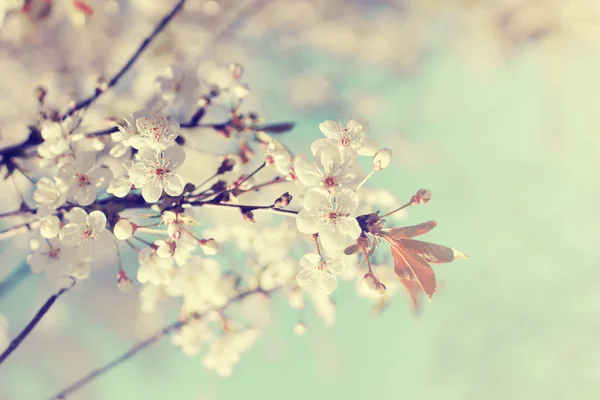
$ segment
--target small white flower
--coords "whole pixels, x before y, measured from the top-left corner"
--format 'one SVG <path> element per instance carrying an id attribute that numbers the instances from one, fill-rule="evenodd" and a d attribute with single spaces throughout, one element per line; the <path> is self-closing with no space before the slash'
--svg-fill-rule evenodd
<path id="1" fill-rule="evenodd" d="M 328 190 L 349 185 L 356 180 L 356 174 L 351 171 L 348 162 L 342 162 L 339 151 L 331 147 L 327 147 L 320 150 L 316 155 L 319 161 L 320 167 L 310 163 L 298 156 L 294 161 L 294 170 L 299 181 L 303 184 L 310 187 L 321 187 Z"/>
<path id="2" fill-rule="evenodd" d="M 209 342 L 214 338 L 214 334 L 210 326 L 209 321 L 202 319 L 200 320 L 193 320 L 182 327 L 172 338 L 171 342 L 175 345 L 180 346 L 184 354 L 191 356 L 197 354 L 201 349 L 204 344 Z"/>
<path id="3" fill-rule="evenodd" d="M 70 139 L 69 137 L 71 130 L 77 125 L 70 117 L 61 122 L 44 121 L 41 131 L 41 135 L 44 140 L 44 142 L 38 146 L 38 152 L 44 159 L 52 159 L 68 151 L 70 147 Z"/>
<path id="4" fill-rule="evenodd" d="M 161 114 L 155 114 L 149 117 L 141 117 L 137 119 L 136 124 L 139 133 L 130 137 L 129 144 L 133 147 L 139 150 L 145 147 L 149 147 L 156 150 L 163 150 L 175 144 L 175 140 L 179 134 L 180 128 L 179 124 L 175 121 L 171 121 Z"/>
<path id="5" fill-rule="evenodd" d="M 96 154 L 93 152 L 82 152 L 75 153 L 75 161 L 66 163 L 59 171 L 59 178 L 68 185 L 67 196 L 75 201 L 80 205 L 85 206 L 92 204 L 96 198 L 96 191 L 107 187 L 112 177 L 112 173 L 109 169 L 102 167 L 96 168 Z"/>
<path id="6" fill-rule="evenodd" d="M 76 249 L 67 247 L 57 238 L 47 240 L 43 240 L 39 238 L 35 238 L 30 241 L 30 246 L 33 253 L 27 256 L 27 262 L 34 273 L 39 273 L 44 272 L 48 281 L 55 283 L 63 276 L 71 275 L 72 265 L 76 264 L 83 261 L 77 254 Z"/>
<path id="7" fill-rule="evenodd" d="M 105 251 L 109 248 L 114 245 L 113 241 L 114 237 L 106 227 L 107 220 L 104 212 L 97 210 L 93 211 L 88 215 L 82 208 L 75 208 L 69 212 L 68 217 L 69 222 L 60 230 L 59 235 L 61 241 L 65 246 L 77 247 L 80 253 L 89 255 L 93 252 L 98 252 Z"/>
<path id="8" fill-rule="evenodd" d="M 136 124 L 136 120 L 143 115 L 143 111 L 138 111 L 124 118 L 125 124 L 123 125 L 117 125 L 118 131 L 111 133 L 111 139 L 117 143 L 110 151 L 110 155 L 117 158 L 123 156 L 129 149 L 132 145 L 132 138 L 140 136 Z"/>
<path id="9" fill-rule="evenodd" d="M 174 146 L 167 149 L 163 152 L 158 152 L 146 148 L 139 152 L 141 161 L 133 165 L 129 172 L 130 181 L 138 188 L 142 188 L 142 195 L 147 202 L 152 203 L 158 201 L 163 191 L 172 196 L 180 195 L 183 192 L 184 186 L 182 179 L 177 175 L 173 173 L 185 160 L 185 153 L 182 147 L 178 146 Z"/>
<path id="10" fill-rule="evenodd" d="M 302 269 L 296 277 L 299 285 L 304 288 L 310 288 L 315 287 L 327 294 L 331 294 L 336 288 L 338 283 L 336 275 L 344 271 L 344 266 L 343 261 L 339 258 L 333 258 L 324 262 L 318 254 L 310 253 L 303 256 L 300 260 L 300 266 Z"/>
<path id="11" fill-rule="evenodd" d="M 159 257 L 157 253 L 150 247 L 146 247 L 139 252 L 139 267 L 137 273 L 137 279 L 142 283 L 151 283 L 155 285 L 169 285 L 175 272 L 172 259 Z"/>
<path id="12" fill-rule="evenodd" d="M 312 189 L 305 194 L 304 201 L 304 209 L 300 211 L 296 219 L 298 230 L 303 233 L 308 234 L 318 233 L 322 244 L 326 249 L 334 251 L 347 245 L 358 237 L 361 233 L 361 229 L 356 218 L 350 216 L 357 210 L 359 201 L 358 196 L 355 192 L 348 189 L 340 189 L 330 193 L 322 189 Z"/>
<path id="13" fill-rule="evenodd" d="M 132 188 L 132 184 L 130 180 L 129 174 L 129 170 L 126 164 L 121 164 L 120 167 L 116 168 L 115 175 L 113 179 L 110 182 L 106 190 L 108 193 L 112 194 L 116 197 L 121 198 L 125 197 L 130 192 Z"/>
<path id="14" fill-rule="evenodd" d="M 272 140 L 269 143 L 265 152 L 265 160 L 267 165 L 275 168 L 284 176 L 289 175 L 292 170 L 293 166 L 293 160 L 291 155 L 283 146 L 279 145 L 276 141 Z"/>
<path id="15" fill-rule="evenodd" d="M 215 255 L 219 253 L 220 249 L 220 247 L 218 243 L 212 238 L 200 241 L 200 246 L 205 255 Z"/>
<path id="16" fill-rule="evenodd" d="M 39 205 L 37 212 L 37 215 L 42 218 L 51 214 L 66 202 L 66 193 L 69 186 L 61 180 L 56 178 L 52 179 L 47 177 L 42 177 L 36 184 L 36 189 L 33 194 L 33 198 Z"/>
<path id="17" fill-rule="evenodd" d="M 239 331 L 229 331 L 212 342 L 203 360 L 203 364 L 206 368 L 214 370 L 218 374 L 223 377 L 231 376 L 233 371 L 232 367 L 240 361 L 240 354 L 248 350 L 251 345 L 255 342 L 260 332 L 255 329 L 248 329 Z"/>
<path id="18" fill-rule="evenodd" d="M 156 285 L 149 283 L 145 283 L 142 287 L 140 291 L 140 305 L 141 311 L 147 314 L 153 313 L 156 309 L 159 302 L 167 298 L 166 289 L 165 285 Z"/>
<path id="19" fill-rule="evenodd" d="M 329 120 L 324 122 L 319 125 L 320 130 L 327 137 L 324 139 L 320 139 L 314 142 L 311 147 L 314 156 L 322 149 L 328 147 L 337 147 L 341 154 L 343 160 L 354 159 L 358 155 L 373 155 L 377 149 L 372 149 L 372 143 L 369 141 L 365 141 L 364 134 L 365 130 L 364 126 L 352 119 L 343 127 L 339 121 L 333 121 Z"/>
<path id="20" fill-rule="evenodd" d="M 200 83 L 196 71 L 191 71 L 184 66 L 178 65 L 173 65 L 168 68 L 167 72 L 167 76 L 161 76 L 156 79 L 156 82 L 160 93 L 163 99 L 171 103 L 176 101 L 182 104 L 195 104 L 198 98 L 199 84 Z"/>

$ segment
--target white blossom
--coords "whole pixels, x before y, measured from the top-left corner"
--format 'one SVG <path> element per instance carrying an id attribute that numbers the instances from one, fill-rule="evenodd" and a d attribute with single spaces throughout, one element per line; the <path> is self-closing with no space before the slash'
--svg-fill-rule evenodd
<path id="1" fill-rule="evenodd" d="M 53 283 L 57 283 L 62 276 L 72 276 L 78 279 L 86 279 L 89 275 L 89 259 L 78 253 L 76 249 L 65 245 L 57 238 L 47 239 L 35 238 L 30 241 L 30 247 L 33 252 L 26 259 L 29 265 L 34 273 L 45 273 L 47 280 Z"/>
<path id="2" fill-rule="evenodd" d="M 140 251 L 138 255 L 139 261 L 139 265 L 137 273 L 137 278 L 140 283 L 151 283 L 155 285 L 169 285 L 175 272 L 172 259 L 159 257 L 157 253 L 150 247 L 146 247 Z"/>
<path id="3" fill-rule="evenodd" d="M 197 354 L 201 349 L 204 344 L 209 342 L 214 338 L 214 333 L 211 328 L 209 321 L 202 319 L 195 319 L 184 325 L 172 338 L 171 342 L 175 345 L 180 346 L 184 354 L 191 356 Z"/>
<path id="4" fill-rule="evenodd" d="M 105 215 L 102 211 L 96 210 L 92 211 L 89 215 L 81 208 L 73 208 L 66 218 L 70 221 L 60 230 L 59 235 L 61 242 L 67 246 L 77 247 L 80 254 L 89 254 L 102 252 L 114 246 L 114 237 L 106 227 L 107 220 Z"/>
<path id="5" fill-rule="evenodd" d="M 170 120 L 162 114 L 155 114 L 151 116 L 144 116 L 137 119 L 136 123 L 138 134 L 130 136 L 128 143 L 137 150 L 147 147 L 156 150 L 164 150 L 175 144 L 175 140 L 179 134 L 180 128 L 178 123 Z"/>
<path id="6" fill-rule="evenodd" d="M 376 170 L 380 170 L 389 167 L 391 163 L 392 155 L 392 151 L 389 149 L 381 149 L 374 155 L 373 160 L 373 168 Z"/>
<path id="7" fill-rule="evenodd" d="M 251 345 L 255 342 L 259 335 L 259 331 L 252 329 L 241 330 L 236 332 L 232 331 L 227 332 L 222 336 L 213 341 L 209 347 L 207 353 L 203 359 L 203 363 L 206 368 L 214 370 L 218 374 L 223 377 L 231 376 L 232 372 L 232 367 L 239 362 L 241 353 L 247 351 Z"/>
<path id="8" fill-rule="evenodd" d="M 126 164 L 121 164 L 115 169 L 117 170 L 109 184 L 106 191 L 116 197 L 122 198 L 128 195 L 131 190 L 133 185 L 132 184 L 129 175 L 129 169 Z"/>
<path id="9" fill-rule="evenodd" d="M 107 187 L 112 177 L 112 172 L 106 168 L 96 166 L 96 154 L 93 152 L 82 152 L 76 152 L 74 162 L 69 162 L 62 166 L 59 172 L 59 178 L 67 184 L 67 197 L 75 201 L 80 205 L 85 206 L 92 204 L 96 200 L 97 189 L 103 189 Z"/>
<path id="10" fill-rule="evenodd" d="M 174 146 L 167 149 L 163 152 L 153 150 L 146 148 L 139 152 L 140 162 L 134 164 L 129 171 L 129 176 L 132 184 L 138 188 L 142 188 L 142 195 L 146 201 L 152 203 L 158 201 L 163 191 L 172 196 L 180 195 L 183 192 L 184 186 L 182 179 L 177 175 L 173 171 L 179 167 L 185 160 L 185 153 L 182 147 L 178 146 Z"/>
<path id="11" fill-rule="evenodd" d="M 296 277 L 299 285 L 304 288 L 317 288 L 328 295 L 336 289 L 338 283 L 336 275 L 342 272 L 344 268 L 343 261 L 339 258 L 334 258 L 324 261 L 318 254 L 310 253 L 303 256 L 300 260 L 300 266 L 302 269 Z"/>
<path id="12" fill-rule="evenodd" d="M 132 236 L 134 232 L 134 228 L 132 224 L 129 220 L 125 219 L 120 219 L 115 225 L 113 231 L 115 237 L 119 240 L 127 240 Z"/>
<path id="13" fill-rule="evenodd" d="M 33 194 L 33 199 L 39 206 L 37 211 L 37 215 L 42 218 L 54 213 L 55 210 L 63 205 L 66 201 L 66 193 L 69 186 L 61 180 L 56 178 L 52 179 L 47 177 L 42 177 L 36 184 L 36 189 Z"/>
<path id="14" fill-rule="evenodd" d="M 265 160 L 267 165 L 275 168 L 278 172 L 284 176 L 288 175 L 292 172 L 293 168 L 293 159 L 290 153 L 284 147 L 274 140 L 271 140 L 267 146 L 265 153 Z"/>
<path id="15" fill-rule="evenodd" d="M 143 111 L 138 111 L 124 118 L 124 125 L 117 125 L 118 131 L 111 133 L 111 140 L 118 143 L 110 149 L 110 155 L 117 158 L 123 156 L 132 146 L 132 139 L 140 136 L 136 124 L 136 120 L 143 115 Z"/>
<path id="16" fill-rule="evenodd" d="M 52 159 L 68 151 L 70 147 L 70 138 L 69 136 L 76 124 L 70 117 L 61 122 L 44 121 L 41 131 L 41 135 L 44 140 L 43 143 L 38 146 L 38 152 L 43 158 Z"/>
<path id="17" fill-rule="evenodd" d="M 359 202 L 358 195 L 354 192 L 348 189 L 340 189 L 330 193 L 322 189 L 314 189 L 309 191 L 305 194 L 303 208 L 297 216 L 296 220 L 299 231 L 306 234 L 311 234 L 318 233 L 323 246 L 329 250 L 340 249 L 359 237 L 361 229 L 356 219 L 351 216 L 357 208 Z"/>
<path id="18" fill-rule="evenodd" d="M 300 182 L 306 186 L 311 187 L 321 187 L 328 190 L 340 187 L 347 187 L 356 180 L 356 174 L 351 171 L 350 163 L 346 162 L 342 162 L 340 154 L 338 150 L 332 147 L 325 147 L 316 154 L 319 161 L 319 166 L 310 163 L 301 157 L 297 157 L 294 161 L 294 171 Z"/>
<path id="19" fill-rule="evenodd" d="M 338 121 L 325 121 L 319 125 L 320 130 L 327 137 L 313 142 L 311 149 L 314 156 L 322 149 L 329 147 L 335 147 L 339 150 L 343 160 L 356 158 L 357 155 L 373 155 L 377 150 L 372 141 L 366 141 L 364 136 L 365 130 L 364 126 L 352 119 L 344 126 Z"/>

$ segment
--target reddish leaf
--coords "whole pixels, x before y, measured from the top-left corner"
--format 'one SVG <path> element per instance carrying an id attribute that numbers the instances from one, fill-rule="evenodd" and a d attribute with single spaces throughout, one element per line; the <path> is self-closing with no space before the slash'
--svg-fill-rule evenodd
<path id="1" fill-rule="evenodd" d="M 397 239 L 385 233 L 382 238 L 387 241 L 391 248 L 394 261 L 394 269 L 396 274 L 402 279 L 406 279 L 407 273 L 405 271 L 410 270 L 409 276 L 413 276 L 427 296 L 430 301 L 436 289 L 436 283 L 434 271 L 427 262 L 414 255 L 403 246 L 403 239 Z"/>
<path id="2" fill-rule="evenodd" d="M 452 261 L 457 258 L 466 258 L 466 255 L 454 249 L 440 245 L 416 240 L 410 239 L 402 239 L 401 241 L 403 246 L 412 254 L 428 263 L 447 263 Z"/>
<path id="3" fill-rule="evenodd" d="M 402 238 L 411 238 L 417 236 L 422 235 L 428 232 L 437 226 L 437 221 L 429 221 L 418 225 L 389 229 L 388 233 L 394 237 L 399 239 Z"/>
<path id="4" fill-rule="evenodd" d="M 422 289 L 420 285 L 417 281 L 403 278 L 404 279 L 399 279 L 405 288 L 411 300 L 413 311 L 416 313 L 419 307 L 419 297 L 422 292 Z"/>

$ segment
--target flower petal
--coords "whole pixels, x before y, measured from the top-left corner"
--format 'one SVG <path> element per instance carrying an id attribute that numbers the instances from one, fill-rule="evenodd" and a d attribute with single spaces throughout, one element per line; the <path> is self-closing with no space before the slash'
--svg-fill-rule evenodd
<path id="1" fill-rule="evenodd" d="M 98 210 L 94 210 L 87 216 L 86 224 L 90 227 L 97 233 L 103 231 L 106 227 L 107 219 L 104 213 Z"/>
<path id="2" fill-rule="evenodd" d="M 59 236 L 62 243 L 67 246 L 74 246 L 80 244 L 82 240 L 82 235 L 84 231 L 84 226 L 79 224 L 73 223 L 69 223 L 64 226 L 60 231 Z"/>
<path id="3" fill-rule="evenodd" d="M 83 186 L 76 186 L 72 188 L 72 195 L 75 200 L 79 205 L 83 206 L 87 206 L 91 204 L 95 201 L 96 197 L 96 187 L 89 185 Z"/>
<path id="4" fill-rule="evenodd" d="M 68 214 L 67 219 L 68 219 L 70 223 L 79 224 L 83 224 L 86 222 L 88 214 L 81 208 L 79 207 L 74 207 Z"/>
<path id="5" fill-rule="evenodd" d="M 313 234 L 318 232 L 319 230 L 318 215 L 313 214 L 306 210 L 301 210 L 296 218 L 297 227 L 300 232 L 307 234 Z"/>
<path id="6" fill-rule="evenodd" d="M 317 254 L 313 253 L 308 253 L 301 258 L 299 262 L 301 268 L 304 269 L 309 269 L 313 270 L 317 269 L 318 266 L 321 261 L 321 257 Z"/>
<path id="7" fill-rule="evenodd" d="M 142 196 L 146 202 L 153 203 L 158 201 L 162 193 L 163 188 L 161 183 L 158 181 L 151 181 L 144 186 L 142 190 Z"/>
<path id="8" fill-rule="evenodd" d="M 337 278 L 335 275 L 330 274 L 326 272 L 322 272 L 319 277 L 318 286 L 320 290 L 327 294 L 331 294 L 337 287 L 338 283 Z"/>
<path id="9" fill-rule="evenodd" d="M 108 187 L 109 183 L 113 177 L 113 173 L 107 168 L 102 167 L 88 173 L 88 177 L 92 183 L 96 188 L 104 189 Z"/>
<path id="10" fill-rule="evenodd" d="M 96 162 L 96 156 L 95 152 L 89 151 L 80 151 L 75 154 L 75 166 L 78 172 L 82 173 L 86 173 L 91 170 L 94 166 Z"/>
<path id="11" fill-rule="evenodd" d="M 294 170 L 300 182 L 307 186 L 319 186 L 321 182 L 322 175 L 316 166 L 307 162 L 306 160 L 301 157 L 297 157 L 294 161 Z"/>
<path id="12" fill-rule="evenodd" d="M 135 164 L 130 168 L 129 173 L 129 179 L 132 184 L 138 187 L 142 187 L 148 183 L 151 179 L 151 173 L 148 167 L 145 166 L 145 164 L 140 162 Z"/>
<path id="13" fill-rule="evenodd" d="M 315 285 L 316 283 L 316 272 L 318 271 L 312 270 L 304 269 L 297 274 L 296 279 L 299 285 L 304 288 L 309 288 Z"/>
<path id="14" fill-rule="evenodd" d="M 337 227 L 340 233 L 346 234 L 349 238 L 353 240 L 358 238 L 362 231 L 358 222 L 356 218 L 350 217 L 345 217 L 343 218 L 338 218 L 337 223 Z"/>
<path id="15" fill-rule="evenodd" d="M 166 193 L 172 196 L 178 196 L 183 192 L 184 186 L 182 179 L 177 175 L 170 175 L 165 178 L 164 183 L 164 189 Z"/>
<path id="16" fill-rule="evenodd" d="M 186 154 L 182 146 L 175 145 L 168 148 L 164 151 L 164 158 L 168 163 L 168 167 L 171 171 L 175 169 L 182 165 L 186 158 Z"/>

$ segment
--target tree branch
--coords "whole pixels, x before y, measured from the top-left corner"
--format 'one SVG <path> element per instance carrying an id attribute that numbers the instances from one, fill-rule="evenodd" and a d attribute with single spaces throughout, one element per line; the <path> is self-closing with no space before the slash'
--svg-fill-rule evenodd
<path id="1" fill-rule="evenodd" d="M 186 0 L 179 0 L 175 6 L 160 22 L 155 28 L 153 32 L 146 38 L 142 42 L 135 53 L 130 58 L 117 74 L 108 82 L 108 88 L 110 88 L 117 84 L 121 78 L 134 64 L 140 56 L 152 42 L 156 37 L 168 24 L 171 20 L 182 8 Z M 78 103 L 61 117 L 63 119 L 81 109 L 89 106 L 106 91 L 96 90 L 95 94 Z"/>
<path id="2" fill-rule="evenodd" d="M 75 285 L 76 281 L 74 278 L 70 277 L 72 281 L 71 285 L 65 288 L 63 288 L 55 294 L 51 296 L 39 310 L 31 321 L 27 325 L 19 335 L 12 341 L 8 347 L 0 356 L 0 365 L 11 355 L 13 351 L 17 349 L 20 344 L 31 332 L 39 322 L 42 318 L 49 310 L 54 303 L 59 297 L 70 289 Z"/>
<path id="3" fill-rule="evenodd" d="M 165 327 L 142 341 L 137 343 L 126 352 L 102 366 L 96 369 L 50 398 L 55 400 L 64 399 L 68 396 L 84 387 L 96 378 L 108 372 L 131 358 L 143 350 L 166 336 L 172 332 L 177 330 L 194 320 L 202 319 L 207 313 L 202 314 L 194 313 L 184 319 L 175 322 Z M 230 305 L 240 301 L 252 294 L 261 293 L 268 295 L 279 289 L 277 288 L 267 291 L 257 288 L 240 293 L 235 297 L 229 300 L 226 304 L 221 307 L 210 310 L 220 312 L 226 309 Z"/>

